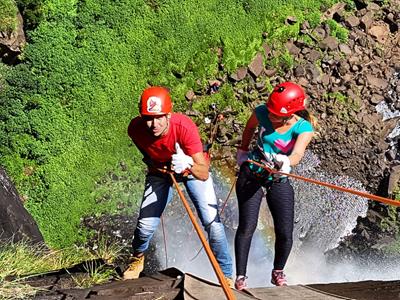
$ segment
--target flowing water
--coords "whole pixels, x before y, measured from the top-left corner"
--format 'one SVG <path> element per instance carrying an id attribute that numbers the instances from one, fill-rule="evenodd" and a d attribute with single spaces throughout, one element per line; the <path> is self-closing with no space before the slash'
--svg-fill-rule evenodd
<path id="1" fill-rule="evenodd" d="M 389 146 L 388 152 L 390 151 L 394 153 L 393 157 L 400 161 L 400 87 L 400 70 L 399 72 L 395 72 L 389 82 L 390 83 L 390 87 L 385 99 L 376 105 L 376 111 L 382 115 L 383 121 L 387 121 L 393 119 L 397 119 L 397 123 L 394 129 L 390 132 L 386 138 L 386 140 Z"/>
<path id="2" fill-rule="evenodd" d="M 367 200 L 353 195 L 299 180 L 293 179 L 292 183 L 296 193 L 295 212 L 294 244 L 286 268 L 289 284 L 301 284 L 325 282 L 338 282 L 368 280 L 398 280 L 400 276 L 400 259 L 390 260 L 383 257 L 375 257 L 370 260 L 362 260 L 352 257 L 341 257 L 331 260 L 326 253 L 337 246 L 341 238 L 349 235 L 356 224 L 357 218 L 366 216 L 368 204 Z M 165 237 L 161 228 L 156 232 L 152 245 L 158 261 L 157 269 L 176 267 L 183 271 L 212 280 L 216 280 L 214 272 L 179 198 L 176 195 L 163 217 Z M 273 249 L 274 237 L 272 221 L 265 201 L 263 200 L 257 230 L 253 238 L 249 257 L 248 272 L 248 283 L 250 287 L 263 286 L 272 286 L 269 282 L 273 259 Z M 221 206 L 227 200 L 227 204 L 222 215 L 222 219 L 225 225 L 231 253 L 234 259 L 233 239 L 237 225 L 237 208 L 235 192 L 226 200 L 226 198 L 233 183 L 232 171 L 227 167 L 214 171 L 213 175 L 217 195 Z M 319 169 L 319 159 L 310 152 L 307 152 L 300 165 L 293 171 L 298 175 L 361 191 L 365 191 L 360 182 L 349 177 L 326 173 Z M 395 73 L 391 81 L 392 88 L 389 92 L 388 100 L 377 105 L 377 111 L 386 120 L 399 117 L 400 97 L 397 87 L 400 80 L 400 73 Z M 400 159 L 399 147 L 400 139 L 400 123 L 388 134 L 387 141 L 396 158 Z"/>
<path id="3" fill-rule="evenodd" d="M 337 191 L 317 185 L 294 179 L 292 183 L 296 193 L 295 216 L 294 245 L 286 267 L 289 284 L 301 284 L 323 282 L 337 282 L 373 279 L 395 279 L 399 277 L 400 263 L 388 264 L 381 262 L 373 262 L 369 265 L 361 265 L 349 258 L 344 257 L 334 262 L 329 261 L 325 254 L 330 249 L 336 247 L 341 238 L 351 233 L 359 216 L 364 217 L 368 207 L 367 200 L 351 194 Z M 175 194 L 175 198 L 168 208 L 164 216 L 164 225 L 167 249 L 166 253 L 161 227 L 157 232 L 154 241 L 156 254 L 160 263 L 160 268 L 171 267 L 176 267 L 183 271 L 212 280 L 216 280 L 214 272 L 188 217 L 179 198 Z M 248 272 L 248 282 L 250 287 L 263 286 L 270 286 L 270 271 L 272 267 L 274 237 L 272 223 L 266 203 L 263 201 L 258 227 L 253 239 L 249 257 Z M 357 181 L 348 177 L 324 173 L 318 168 L 319 162 L 318 158 L 310 152 L 307 152 L 301 165 L 296 168 L 295 173 L 299 175 L 357 190 L 364 191 L 362 185 Z M 234 191 L 228 200 L 222 216 L 225 225 L 231 253 L 234 258 L 233 242 L 237 224 L 237 205 Z M 213 176 L 215 181 L 216 192 L 222 207 L 232 185 L 232 179 L 226 178 L 219 172 L 214 172 Z"/>

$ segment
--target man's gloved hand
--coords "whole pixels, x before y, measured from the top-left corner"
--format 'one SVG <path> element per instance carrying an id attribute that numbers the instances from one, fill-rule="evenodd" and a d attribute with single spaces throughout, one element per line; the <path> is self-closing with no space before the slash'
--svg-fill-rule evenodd
<path id="1" fill-rule="evenodd" d="M 238 148 L 237 151 L 236 160 L 237 158 L 237 165 L 240 167 L 244 161 L 245 162 L 248 158 L 248 155 L 249 151 L 241 150 L 243 149 Z"/>
<path id="2" fill-rule="evenodd" d="M 278 171 L 280 171 L 284 173 L 290 173 L 291 169 L 289 157 L 285 155 L 281 154 L 277 154 L 275 157 L 276 161 L 283 163 Z"/>
<path id="3" fill-rule="evenodd" d="M 190 169 L 194 164 L 194 162 L 191 156 L 186 155 L 180 147 L 179 143 L 176 143 L 175 146 L 176 150 L 176 154 L 172 154 L 172 160 L 171 162 L 174 170 L 178 175 L 187 169 Z"/>

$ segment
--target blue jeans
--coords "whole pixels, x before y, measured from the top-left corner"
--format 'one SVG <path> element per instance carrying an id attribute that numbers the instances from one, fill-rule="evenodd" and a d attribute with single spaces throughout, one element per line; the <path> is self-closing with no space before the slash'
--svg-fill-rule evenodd
<path id="1" fill-rule="evenodd" d="M 219 221 L 218 206 L 211 176 L 205 181 L 199 180 L 190 175 L 187 177 L 177 177 L 177 180 L 183 183 L 197 211 L 198 215 L 205 230 L 208 234 L 210 246 L 223 272 L 226 277 L 232 277 L 232 260 L 228 249 L 228 245 L 223 224 Z M 139 216 L 132 243 L 134 253 L 143 253 L 148 247 L 151 239 L 160 222 L 160 218 L 166 206 L 172 199 L 172 182 L 169 176 L 148 174 L 145 181 L 145 188 L 139 214 Z"/>

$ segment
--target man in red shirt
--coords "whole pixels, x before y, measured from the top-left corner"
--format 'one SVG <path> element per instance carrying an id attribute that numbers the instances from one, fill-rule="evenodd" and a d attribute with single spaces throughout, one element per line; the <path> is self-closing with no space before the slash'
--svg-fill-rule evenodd
<path id="1" fill-rule="evenodd" d="M 148 167 L 145 183 L 145 187 L 137 224 L 132 242 L 133 252 L 133 259 L 129 267 L 124 273 L 124 279 L 132 279 L 137 278 L 144 267 L 144 254 L 155 231 L 160 222 L 160 218 L 166 206 L 172 200 L 172 181 L 168 175 L 157 170 L 160 169 L 169 169 L 175 171 L 177 180 L 184 184 L 196 209 L 203 226 L 209 237 L 210 246 L 228 282 L 232 285 L 232 260 L 230 255 L 223 225 L 219 218 L 217 201 L 214 190 L 212 178 L 209 174 L 209 163 L 203 153 L 203 147 L 197 127 L 191 119 L 179 113 L 172 113 L 172 103 L 168 90 L 162 87 L 155 87 L 146 88 L 141 96 L 139 108 L 140 115 L 132 120 L 128 127 L 128 134 L 137 147 L 144 156 L 143 160 Z"/>

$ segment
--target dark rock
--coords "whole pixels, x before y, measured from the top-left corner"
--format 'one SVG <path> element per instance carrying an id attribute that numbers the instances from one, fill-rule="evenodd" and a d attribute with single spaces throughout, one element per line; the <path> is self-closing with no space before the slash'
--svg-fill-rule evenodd
<path id="1" fill-rule="evenodd" d="M 360 23 L 360 19 L 357 17 L 353 15 L 351 15 L 345 19 L 345 24 L 349 27 L 351 28 L 354 27 L 358 26 Z"/>
<path id="2" fill-rule="evenodd" d="M 370 12 L 366 14 L 361 18 L 361 23 L 363 27 L 366 31 L 368 31 L 373 22 L 373 13 Z"/>
<path id="3" fill-rule="evenodd" d="M 380 89 L 378 90 L 383 90 L 387 88 L 388 84 L 389 83 L 385 80 L 369 74 L 367 74 L 366 77 L 367 82 L 370 86 Z"/>
<path id="4" fill-rule="evenodd" d="M 320 59 L 322 55 L 320 51 L 313 49 L 311 51 L 310 50 L 306 56 L 307 60 L 312 61 L 310 62 L 314 62 Z"/>
<path id="5" fill-rule="evenodd" d="M 306 73 L 306 71 L 304 67 L 300 65 L 296 67 L 294 71 L 294 75 L 297 77 L 304 76 Z"/>
<path id="6" fill-rule="evenodd" d="M 246 67 L 242 67 L 240 68 L 236 71 L 237 72 L 233 74 L 230 76 L 230 80 L 231 78 L 232 80 L 238 82 L 236 81 L 240 81 L 242 80 L 246 77 L 247 73 L 247 69 Z"/>
<path id="7" fill-rule="evenodd" d="M 286 46 L 286 47 L 290 54 L 295 55 L 293 56 L 297 56 L 300 52 L 301 50 L 292 42 L 294 41 L 288 41 L 285 46 Z"/>
<path id="8" fill-rule="evenodd" d="M 260 76 L 264 68 L 263 59 L 263 57 L 261 53 L 257 53 L 256 57 L 253 60 L 250 64 L 248 68 L 249 72 L 256 78 Z"/>
<path id="9" fill-rule="evenodd" d="M 196 96 L 193 90 L 189 90 L 185 95 L 185 97 L 188 101 L 192 101 L 195 97 Z"/>
<path id="10" fill-rule="evenodd" d="M 329 36 L 323 40 L 319 45 L 321 49 L 326 50 L 336 50 L 338 46 L 338 42 L 335 37 Z"/>
<path id="11" fill-rule="evenodd" d="M 22 50 L 26 43 L 25 34 L 23 28 L 23 18 L 19 12 L 17 15 L 17 26 L 15 31 L 9 32 L 0 32 L 0 59 L 5 63 L 10 65 L 14 64 L 18 61 L 18 57 L 21 53 Z"/>
<path id="12" fill-rule="evenodd" d="M 28 240 L 34 243 L 44 243 L 43 237 L 36 223 L 32 217 L 24 207 L 16 190 L 10 179 L 7 175 L 4 169 L 0 168 L 0 241 L 17 242 L 23 240 Z"/>

